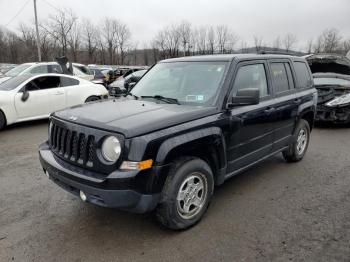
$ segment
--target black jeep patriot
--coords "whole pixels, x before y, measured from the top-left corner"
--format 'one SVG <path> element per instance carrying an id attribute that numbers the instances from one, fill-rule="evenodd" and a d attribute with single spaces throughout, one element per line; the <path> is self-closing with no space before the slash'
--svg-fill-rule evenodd
<path id="1" fill-rule="evenodd" d="M 190 227 L 200 220 L 208 206 L 216 185 L 277 153 L 282 152 L 287 162 L 301 161 L 307 149 L 316 111 L 317 93 L 314 88 L 310 70 L 305 60 L 301 58 L 277 55 L 214 55 L 172 59 L 159 62 L 148 72 L 125 97 L 87 104 L 52 114 L 49 127 L 49 140 L 40 146 L 40 160 L 44 170 L 51 180 L 66 190 L 78 196 L 83 200 L 97 205 L 122 209 L 140 213 L 153 211 L 160 222 L 171 229 L 182 229 Z"/>

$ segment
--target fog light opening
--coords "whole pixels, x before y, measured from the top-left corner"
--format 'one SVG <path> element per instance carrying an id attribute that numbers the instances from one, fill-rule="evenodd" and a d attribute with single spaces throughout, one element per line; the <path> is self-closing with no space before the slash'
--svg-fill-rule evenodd
<path id="1" fill-rule="evenodd" d="M 81 200 L 85 202 L 87 199 L 87 198 L 86 194 L 82 191 L 80 191 L 80 196 Z"/>

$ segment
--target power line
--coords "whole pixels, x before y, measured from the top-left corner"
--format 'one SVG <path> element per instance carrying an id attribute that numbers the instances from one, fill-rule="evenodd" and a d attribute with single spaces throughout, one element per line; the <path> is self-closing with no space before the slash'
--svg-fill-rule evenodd
<path id="1" fill-rule="evenodd" d="M 6 28 L 10 23 L 14 22 L 12 21 L 18 17 L 18 16 L 23 10 L 29 2 L 31 0 L 27 0 L 24 4 L 12 19 L 10 19 L 10 21 L 6 24 L 5 25 Z"/>
<path id="2" fill-rule="evenodd" d="M 59 8 L 53 5 L 53 4 L 46 0 L 41 0 L 43 1 L 48 5 L 56 10 L 56 11 L 61 12 L 63 11 Z"/>

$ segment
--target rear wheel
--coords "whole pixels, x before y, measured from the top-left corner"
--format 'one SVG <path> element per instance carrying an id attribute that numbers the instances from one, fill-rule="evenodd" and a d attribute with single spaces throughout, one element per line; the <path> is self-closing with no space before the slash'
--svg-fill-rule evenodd
<path id="1" fill-rule="evenodd" d="M 99 100 L 101 99 L 97 96 L 91 96 L 87 98 L 85 102 L 85 103 Z"/>
<path id="2" fill-rule="evenodd" d="M 283 151 L 283 155 L 287 162 L 296 162 L 302 160 L 307 150 L 309 144 L 310 136 L 310 128 L 308 122 L 302 119 L 301 119 L 297 125 L 293 135 L 293 141 L 292 143 L 286 151 Z"/>
<path id="3" fill-rule="evenodd" d="M 161 194 L 161 199 L 156 211 L 156 215 L 159 222 L 168 228 L 176 230 L 185 229 L 194 225 L 202 218 L 208 206 L 213 193 L 214 186 L 213 175 L 211 169 L 205 161 L 197 158 L 191 158 L 182 158 L 175 161 L 169 173 Z"/>
<path id="4" fill-rule="evenodd" d="M 0 130 L 3 129 L 6 125 L 6 118 L 2 111 L 0 111 Z"/>

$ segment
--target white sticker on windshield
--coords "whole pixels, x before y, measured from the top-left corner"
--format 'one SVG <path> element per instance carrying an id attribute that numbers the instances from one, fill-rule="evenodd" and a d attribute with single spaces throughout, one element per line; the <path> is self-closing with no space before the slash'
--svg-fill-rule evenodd
<path id="1" fill-rule="evenodd" d="M 197 101 L 203 101 L 204 100 L 204 96 L 202 95 L 197 95 Z"/>

